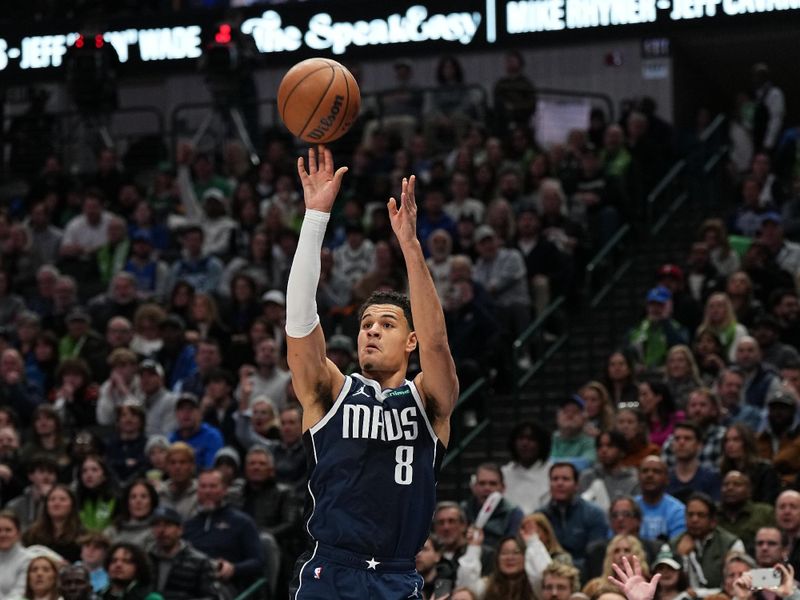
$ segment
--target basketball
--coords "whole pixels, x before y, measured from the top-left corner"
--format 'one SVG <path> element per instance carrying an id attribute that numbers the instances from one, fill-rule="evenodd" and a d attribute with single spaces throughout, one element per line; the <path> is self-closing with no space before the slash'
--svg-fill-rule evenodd
<path id="1" fill-rule="evenodd" d="M 311 58 L 298 63 L 291 68 L 282 79 L 278 92 L 278 109 L 281 119 L 292 134 L 307 142 L 314 143 L 327 143 L 337 139 L 346 133 L 358 116 L 361 101 L 359 87 L 350 71 L 338 62 L 327 58 Z"/>

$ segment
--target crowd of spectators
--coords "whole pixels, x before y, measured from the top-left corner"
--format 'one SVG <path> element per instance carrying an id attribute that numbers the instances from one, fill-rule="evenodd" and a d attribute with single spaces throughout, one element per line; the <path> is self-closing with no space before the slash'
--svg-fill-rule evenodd
<path id="1" fill-rule="evenodd" d="M 285 285 L 303 213 L 292 145 L 279 135 L 268 135 L 260 164 L 254 168 L 242 146 L 233 140 L 208 153 L 181 143 L 172 163 L 136 173 L 108 147 L 98 151 L 96 171 L 75 177 L 51 154 L 28 182 L 27 195 L 0 213 L 0 508 L 0 597 L 19 598 L 89 598 L 89 588 L 104 598 L 144 598 L 155 590 L 165 598 L 229 597 L 265 575 L 272 589 L 282 589 L 305 542 L 302 520 L 306 473 L 301 414 L 285 364 Z M 685 267 L 665 266 L 647 300 L 647 319 L 633 331 L 624 350 L 610 357 L 607 371 L 563 402 L 553 436 L 528 423 L 511 440 L 512 464 L 478 468 L 470 500 L 437 508 L 431 539 L 418 559 L 427 586 L 445 577 L 483 598 L 525 598 L 530 585 L 553 598 L 610 571 L 603 559 L 608 533 L 624 534 L 630 551 L 673 540 L 677 556 L 693 556 L 692 587 L 718 588 L 721 575 L 691 548 L 717 530 L 707 524 L 754 510 L 742 500 L 726 501 L 726 485 L 771 504 L 796 473 L 794 414 L 800 365 L 793 347 L 799 314 L 791 263 L 793 243 L 783 240 L 782 217 L 768 211 L 752 244 L 729 245 L 724 220 L 706 223 Z M 440 63 L 437 93 L 423 95 L 413 83 L 413 65 L 401 59 L 393 67 L 401 85 L 387 101 L 384 121 L 366 114 L 349 135 L 353 152 L 338 152 L 337 161 L 350 167 L 328 229 L 317 301 L 331 359 L 347 374 L 357 368 L 354 344 L 356 308 L 372 291 L 406 288 L 402 261 L 386 217 L 385 200 L 410 171 L 420 179 L 418 232 L 446 314 L 450 342 L 462 383 L 509 370 L 510 344 L 553 295 L 574 290 L 586 259 L 624 222 L 640 218 L 639 198 L 669 162 L 671 133 L 647 99 L 615 124 L 594 110 L 587 130 L 572 130 L 563 144 L 540 149 L 530 125 L 536 99 L 520 53 L 509 52 L 493 96 L 493 113 L 482 113 L 469 99 L 458 60 L 446 56 Z M 506 489 L 506 498 L 482 532 L 466 531 L 489 493 Z M 742 545 L 734 534 L 720 533 L 713 548 Z M 718 517 L 712 499 L 691 494 L 700 488 L 724 503 Z M 706 507 L 706 525 L 685 528 Z M 763 357 L 783 361 L 774 369 Z"/>
<path id="2" fill-rule="evenodd" d="M 800 247 L 796 226 L 797 172 L 781 166 L 781 159 L 795 149 L 795 130 L 783 130 L 783 93 L 769 81 L 767 67 L 757 64 L 753 70 L 754 94 L 749 108 L 738 108 L 751 119 L 732 122 L 738 129 L 730 164 L 731 189 L 741 192 L 724 200 L 716 215 L 702 222 L 682 261 L 660 265 L 642 302 L 642 320 L 620 336 L 620 348 L 609 355 L 602 371 L 558 405 L 555 432 L 536 422 L 518 423 L 508 439 L 512 460 L 504 465 L 482 463 L 471 478 L 471 498 L 460 505 L 443 501 L 437 508 L 431 537 L 417 561 L 431 591 L 441 578 L 455 583 L 458 598 L 575 600 L 619 597 L 620 591 L 608 578 L 617 578 L 630 599 L 633 588 L 625 583 L 635 576 L 642 585 L 638 598 L 740 600 L 798 597 L 795 575 L 800 568 L 800 362 L 798 358 Z M 504 496 L 481 531 L 472 527 L 476 513 L 495 490 Z M 754 569 L 764 569 L 776 581 L 759 585 Z M 745 168 L 734 160 L 750 154 Z M 639 565 L 640 574 L 625 565 Z"/>

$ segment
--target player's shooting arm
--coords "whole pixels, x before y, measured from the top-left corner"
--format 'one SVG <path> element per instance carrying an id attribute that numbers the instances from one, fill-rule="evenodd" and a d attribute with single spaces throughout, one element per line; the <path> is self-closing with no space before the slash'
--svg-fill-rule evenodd
<path id="1" fill-rule="evenodd" d="M 417 384 L 425 399 L 427 408 L 433 412 L 436 421 L 433 425 L 439 436 L 439 425 L 447 424 L 459 393 L 459 389 L 454 362 L 449 347 L 443 310 L 416 234 L 417 209 L 414 192 L 416 177 L 412 175 L 409 180 L 403 179 L 400 209 L 394 197 L 389 200 L 388 206 L 392 227 L 397 237 L 406 263 L 412 314 L 419 349 L 422 373 L 417 379 Z"/>
<path id="2" fill-rule="evenodd" d="M 287 286 L 287 358 L 298 398 L 305 409 L 310 408 L 324 394 L 329 394 L 340 388 L 344 377 L 326 357 L 326 342 L 318 317 L 315 297 L 320 275 L 320 252 L 331 210 L 347 167 L 342 167 L 335 171 L 331 152 L 320 145 L 318 152 L 309 148 L 308 171 L 302 156 L 298 160 L 298 172 L 302 183 L 306 211 Z"/>

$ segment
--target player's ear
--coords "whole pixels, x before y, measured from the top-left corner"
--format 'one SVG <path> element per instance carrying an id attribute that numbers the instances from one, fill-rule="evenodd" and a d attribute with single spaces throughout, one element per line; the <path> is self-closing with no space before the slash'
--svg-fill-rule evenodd
<path id="1" fill-rule="evenodd" d="M 406 346 L 406 351 L 409 353 L 413 352 L 417 347 L 417 337 L 415 332 L 411 331 L 408 336 Z"/>

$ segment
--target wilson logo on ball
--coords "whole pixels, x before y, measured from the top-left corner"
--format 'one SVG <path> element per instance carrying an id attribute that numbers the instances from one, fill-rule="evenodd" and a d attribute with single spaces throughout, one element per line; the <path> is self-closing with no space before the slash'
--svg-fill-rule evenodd
<path id="1" fill-rule="evenodd" d="M 306 136 L 316 141 L 323 138 L 326 133 L 336 121 L 337 116 L 341 110 L 344 101 L 344 97 L 338 94 L 335 98 L 328 115 L 320 120 L 316 128 L 310 131 Z"/>

